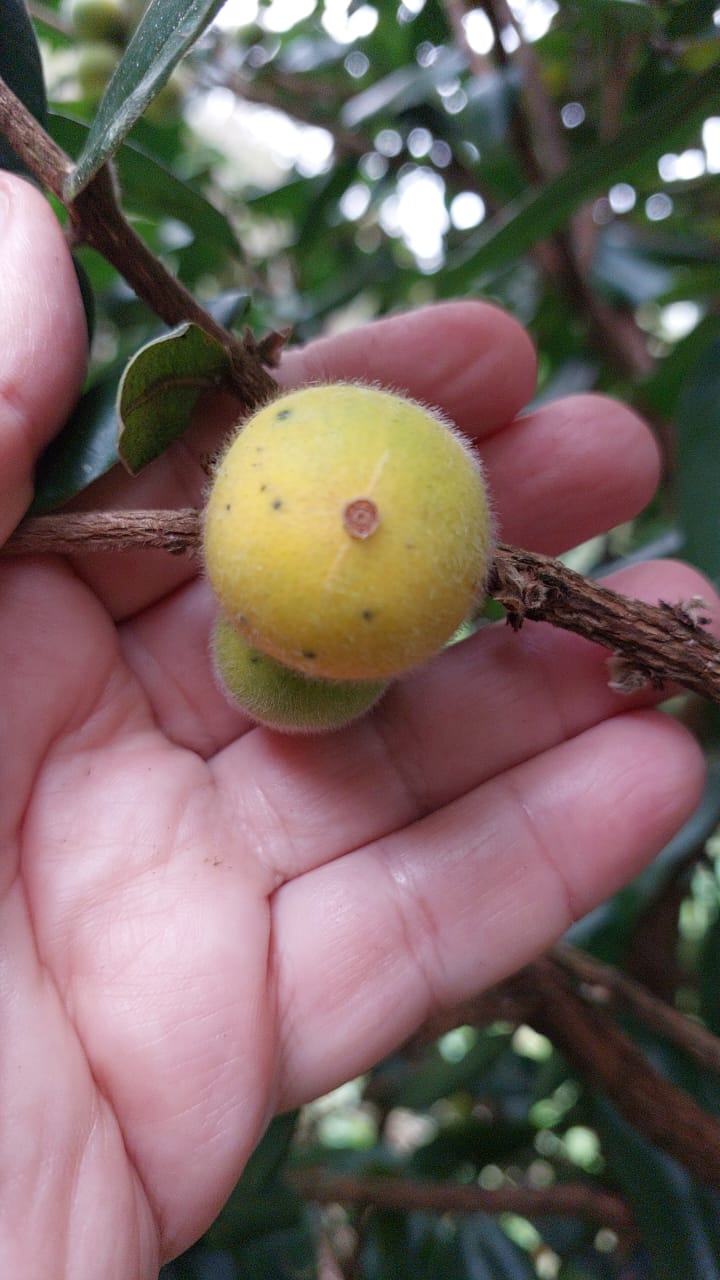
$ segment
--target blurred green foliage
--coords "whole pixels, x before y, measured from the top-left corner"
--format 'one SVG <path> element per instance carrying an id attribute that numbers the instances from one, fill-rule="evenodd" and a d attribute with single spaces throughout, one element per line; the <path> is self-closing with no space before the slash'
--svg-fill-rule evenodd
<path id="1" fill-rule="evenodd" d="M 290 325 L 298 341 L 439 298 L 482 295 L 510 309 L 531 331 L 539 352 L 538 400 L 590 389 L 622 396 L 650 418 L 664 453 L 666 475 L 657 499 L 638 520 L 569 553 L 573 564 L 590 573 L 630 558 L 680 550 L 713 576 L 720 574 L 720 20 L 718 0 L 317 0 L 230 0 L 224 8 L 199 0 L 155 0 L 134 46 L 131 35 L 144 14 L 142 0 L 48 0 L 30 6 L 42 54 L 52 134 L 88 171 L 113 149 L 125 208 L 143 238 L 199 299 L 230 323 L 234 310 L 258 332 Z M 164 1280 L 422 1279 L 485 1280 L 709 1280 L 720 1275 L 720 1204 L 717 1191 L 693 1183 L 678 1163 L 648 1142 L 542 1035 L 493 1016 L 397 1054 L 363 1079 L 272 1125 L 223 1213 L 202 1241 L 163 1271 Z M 572 931 L 574 944 L 641 977 L 651 991 L 718 1032 L 720 771 L 713 764 L 702 809 L 648 871 Z M 115 461 L 111 404 L 125 360 L 162 331 L 153 315 L 96 253 L 78 251 L 96 300 L 89 387 L 75 419 L 47 454 L 41 478 L 45 506 L 61 502 Z M 486 1188 L 544 1188 L 574 1184 L 622 1193 L 634 1212 L 637 1232 L 624 1234 L 580 1217 L 441 1214 L 348 1204 L 311 1207 L 291 1179 L 306 1170 Z M 625 1018 L 623 1026 L 660 1070 L 718 1115 L 719 1085 L 653 1032 Z M 9 75 L 8 48 L 24 59 L 23 96 L 37 113 L 44 103 L 38 63 L 13 1 L 0 20 L 0 71 Z M 673 709 L 696 726 L 713 763 L 719 746 L 717 720 L 690 698 Z"/>

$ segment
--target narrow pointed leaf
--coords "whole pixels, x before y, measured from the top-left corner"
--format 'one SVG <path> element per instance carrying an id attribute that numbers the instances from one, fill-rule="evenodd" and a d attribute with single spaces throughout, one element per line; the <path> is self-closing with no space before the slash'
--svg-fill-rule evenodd
<path id="1" fill-rule="evenodd" d="M 176 65 L 221 8 L 223 0 L 151 0 L 103 96 L 80 158 L 66 185 L 66 198 L 73 200 L 117 148 L 155 95 L 165 83 Z"/>
<path id="2" fill-rule="evenodd" d="M 596 1094 L 592 1100 L 594 1124 L 600 1134 L 609 1179 L 618 1185 L 631 1205 L 644 1243 L 652 1259 L 652 1280 L 720 1280 L 720 1262 L 703 1223 L 704 1205 L 698 1201 L 697 1189 L 681 1166 L 647 1141 L 624 1120 L 604 1098 Z"/>
<path id="3" fill-rule="evenodd" d="M 200 193 L 177 177 L 161 163 L 131 142 L 127 142 L 119 148 L 116 159 L 124 210 L 145 216 L 166 217 L 170 215 L 187 225 L 197 239 L 207 241 L 226 253 L 236 257 L 240 256 L 240 247 L 236 236 L 226 217 Z M 50 131 L 55 141 L 70 155 L 79 154 L 88 141 L 89 125 L 69 117 L 52 113 L 50 119 Z"/>
<path id="4" fill-rule="evenodd" d="M 130 472 L 135 474 L 161 454 L 188 426 L 200 397 L 206 392 L 224 384 L 230 361 L 222 345 L 195 324 L 184 324 L 170 333 L 152 341 L 139 350 L 126 367 L 118 389 L 117 412 L 119 423 L 118 450 L 121 461 Z"/>
<path id="5" fill-rule="evenodd" d="M 119 372 L 117 366 L 82 395 L 71 417 L 58 436 L 53 439 L 39 459 L 35 479 L 35 493 L 29 514 L 36 515 L 44 514 L 61 506 L 105 473 L 118 462 L 116 400 Z"/>
<path id="6" fill-rule="evenodd" d="M 720 68 L 720 63 L 684 83 L 626 126 L 614 139 L 587 148 L 554 180 L 514 202 L 488 226 L 480 240 L 469 252 L 457 255 L 455 263 L 443 274 L 443 290 L 466 286 L 469 278 L 497 270 L 558 230 L 584 202 L 603 191 L 661 148 L 668 149 L 672 138 L 683 135 L 702 120 L 703 114 L 715 109 L 720 88 Z"/>
<path id="7" fill-rule="evenodd" d="M 715 338 L 708 346 L 689 376 L 677 403 L 675 416 L 678 444 L 678 489 L 681 527 L 684 535 L 683 554 L 715 580 L 720 579 L 720 509 L 718 503 L 718 489 L 720 479 L 720 338 Z"/>
<path id="8" fill-rule="evenodd" d="M 36 38 L 23 0 L 4 0 L 0 7 L 0 74 L 8 86 L 42 125 L 46 124 L 46 101 L 42 67 Z M 4 138 L 0 135 L 0 169 L 26 173 L 26 168 Z"/>

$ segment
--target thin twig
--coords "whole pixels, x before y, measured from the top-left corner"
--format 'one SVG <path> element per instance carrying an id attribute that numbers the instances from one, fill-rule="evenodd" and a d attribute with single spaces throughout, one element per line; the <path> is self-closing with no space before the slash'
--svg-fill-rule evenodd
<path id="1" fill-rule="evenodd" d="M 295 119 L 314 125 L 319 125 L 331 135 L 336 158 L 357 160 L 374 151 L 374 139 L 371 132 L 364 132 L 357 126 L 343 126 L 339 119 L 343 102 L 337 98 L 326 108 L 319 110 L 315 92 L 308 93 L 308 76 L 279 71 L 272 63 L 261 77 L 254 78 L 229 70 L 219 81 L 237 97 L 252 103 L 268 105 L 288 113 Z M 451 159 L 442 167 L 443 179 L 453 191 L 470 190 L 481 196 L 489 215 L 498 212 L 498 204 L 479 174 L 469 164 L 464 164 L 458 150 L 451 149 Z M 389 173 L 399 173 L 408 162 L 407 150 L 403 148 L 394 156 L 382 156 Z"/>
<path id="2" fill-rule="evenodd" d="M 72 171 L 72 161 L 46 132 L 0 76 L 0 130 L 22 161 L 57 198 L 62 201 L 63 184 Z"/>
<path id="3" fill-rule="evenodd" d="M 421 1182 L 397 1176 L 367 1177 L 327 1172 L 324 1168 L 307 1168 L 289 1173 L 289 1179 L 304 1199 L 319 1203 L 348 1203 L 404 1212 L 422 1211 L 440 1214 L 489 1214 L 514 1213 L 531 1218 L 555 1215 L 581 1217 L 623 1233 L 633 1229 L 633 1218 L 628 1205 L 617 1195 L 586 1184 L 563 1184 L 541 1189 L 512 1186 L 489 1189 L 464 1184 Z"/>
<path id="4" fill-rule="evenodd" d="M 660 688 L 667 682 L 676 683 L 720 703 L 720 642 L 705 630 L 701 601 L 652 606 L 623 596 L 571 570 L 557 560 L 502 543 L 497 546 L 488 590 L 506 609 L 509 623 L 517 631 L 525 620 L 545 621 L 601 644 L 612 651 L 613 686 L 624 692 L 646 684 Z M 105 511 L 48 515 L 24 520 L 2 549 L 4 555 L 144 549 L 161 549 L 176 553 L 198 551 L 201 538 L 201 514 L 195 509 L 168 511 Z"/>
<path id="5" fill-rule="evenodd" d="M 151 251 L 126 220 L 120 205 L 111 168 L 104 166 L 73 201 L 66 198 L 67 181 L 73 170 L 73 162 L 55 143 L 0 77 L 0 130 L 26 165 L 65 206 L 69 215 L 74 243 L 91 246 L 111 263 L 141 299 L 147 303 L 163 322 L 172 327 L 184 322 L 193 322 L 219 341 L 228 353 L 231 369 L 229 380 L 232 388 L 248 409 L 268 399 L 276 389 L 275 382 L 263 366 L 256 346 L 238 339 L 217 322 Z"/>
<path id="6" fill-rule="evenodd" d="M 531 1006 L 527 1020 L 535 1029 L 546 1035 L 591 1086 L 605 1094 L 630 1124 L 683 1165 L 693 1176 L 706 1185 L 720 1188 L 720 1121 L 697 1104 L 690 1095 L 657 1070 L 633 1041 L 620 1029 L 612 1018 L 596 1006 L 590 1006 L 573 990 L 567 975 L 551 959 L 542 959 L 526 967 L 509 985 L 524 994 Z"/>
<path id="7" fill-rule="evenodd" d="M 565 170 L 569 162 L 569 152 L 556 107 L 546 91 L 537 59 L 532 49 L 524 40 L 506 0 L 484 0 L 484 7 L 495 36 L 494 53 L 500 67 L 506 69 L 514 63 L 520 68 L 522 92 L 512 106 L 510 125 L 515 148 L 531 186 L 541 185 Z M 590 207 L 586 206 L 575 213 L 568 228 L 557 231 L 550 241 L 553 252 L 543 264 L 545 270 L 559 283 L 573 310 L 587 321 L 594 343 L 623 376 L 644 377 L 653 365 L 644 337 L 629 312 L 612 307 L 597 296 L 586 280 L 583 265 L 587 258 L 585 245 L 594 242 L 595 231 Z M 502 31 L 509 28 L 514 31 L 517 42 L 515 53 L 509 55 L 502 44 Z"/>
<path id="8" fill-rule="evenodd" d="M 666 682 L 677 683 L 715 701 L 720 701 L 720 642 L 702 628 L 707 621 L 701 599 L 678 604 L 662 602 L 656 606 L 625 597 L 573 571 L 555 559 L 499 543 L 489 584 L 489 591 L 506 609 L 509 623 L 517 630 L 525 620 L 547 621 L 605 646 L 612 651 L 611 673 L 613 687 L 624 693 L 648 684 L 662 689 Z"/>
<path id="9" fill-rule="evenodd" d="M 607 1009 L 628 1009 L 647 1027 L 665 1037 L 693 1057 L 704 1069 L 720 1074 L 720 1040 L 700 1024 L 689 1019 L 671 1005 L 655 996 L 640 983 L 626 974 L 567 944 L 558 944 L 551 953 L 552 959 L 582 984 L 579 993 L 587 1003 Z"/>
<path id="10" fill-rule="evenodd" d="M 164 550 L 174 554 L 196 551 L 200 545 L 201 514 L 194 509 L 179 510 L 103 511 L 55 514 L 25 519 L 2 548 L 0 554 L 14 555 L 33 554 L 70 554 L 147 549 Z"/>

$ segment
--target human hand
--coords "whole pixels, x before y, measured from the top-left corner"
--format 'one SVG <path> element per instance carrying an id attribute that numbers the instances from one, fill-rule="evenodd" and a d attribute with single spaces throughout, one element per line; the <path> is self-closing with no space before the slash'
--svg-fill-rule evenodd
<path id="1" fill-rule="evenodd" d="M 190 1244 L 215 1217 L 270 1116 L 361 1072 L 404 1039 L 432 1012 L 467 998 L 528 961 L 650 859 L 693 809 L 703 780 L 701 754 L 680 726 L 651 709 L 652 692 L 622 698 L 607 687 L 606 654 L 584 641 L 540 624 L 486 629 L 396 684 L 370 716 L 340 734 L 296 740 L 254 728 L 217 693 L 208 659 L 210 591 L 186 561 L 142 552 L 66 562 L 53 558 L 0 561 L 0 812 L 2 824 L 0 995 L 0 1250 L 7 1274 L 153 1280 L 161 1263 Z M 495 308 L 464 302 L 416 312 L 286 355 L 282 381 L 365 377 L 437 405 L 480 442 L 504 538 L 552 554 L 633 515 L 649 498 L 657 477 L 657 453 L 648 431 L 627 409 L 599 397 L 574 397 L 518 418 L 533 389 L 534 356 L 523 330 Z M 62 236 L 41 196 L 18 179 L 0 179 L 0 350 L 0 516 L 6 536 L 30 499 L 32 458 L 64 418 L 82 381 L 85 336 L 81 305 Z M 199 503 L 206 483 L 200 462 L 229 426 L 228 406 L 221 406 L 134 482 L 115 474 L 96 485 L 93 499 L 106 505 L 165 506 Z M 686 566 L 647 564 L 618 576 L 615 587 L 650 600 L 709 592 Z"/>

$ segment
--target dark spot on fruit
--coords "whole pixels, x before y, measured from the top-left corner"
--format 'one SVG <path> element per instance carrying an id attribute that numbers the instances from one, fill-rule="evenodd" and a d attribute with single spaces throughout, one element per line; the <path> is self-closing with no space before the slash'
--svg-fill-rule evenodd
<path id="1" fill-rule="evenodd" d="M 225 510 L 229 512 L 231 509 L 231 502 L 230 504 L 229 502 L 225 504 Z"/>
<path id="2" fill-rule="evenodd" d="M 260 660 L 260 655 L 256 654 L 254 654 L 250 656 L 250 662 L 253 664 L 257 664 Z"/>
<path id="3" fill-rule="evenodd" d="M 292 412 L 288 407 L 277 412 L 275 416 L 276 421 L 283 421 L 290 417 Z"/>
<path id="4" fill-rule="evenodd" d="M 317 659 L 317 652 L 310 650 L 302 650 L 302 656 L 307 659 L 312 660 Z"/>
<path id="5" fill-rule="evenodd" d="M 414 550 L 416 544 L 410 542 L 405 544 L 406 549 L 410 550 Z"/>
<path id="6" fill-rule="evenodd" d="M 362 618 L 368 622 L 372 620 L 374 616 L 374 612 L 370 609 L 364 609 L 362 612 Z"/>
<path id="7" fill-rule="evenodd" d="M 276 510 L 280 509 L 283 505 L 283 501 L 277 497 L 272 503 L 272 509 Z"/>
<path id="8" fill-rule="evenodd" d="M 267 489 L 267 483 L 263 483 L 260 487 L 260 492 L 265 492 Z"/>

